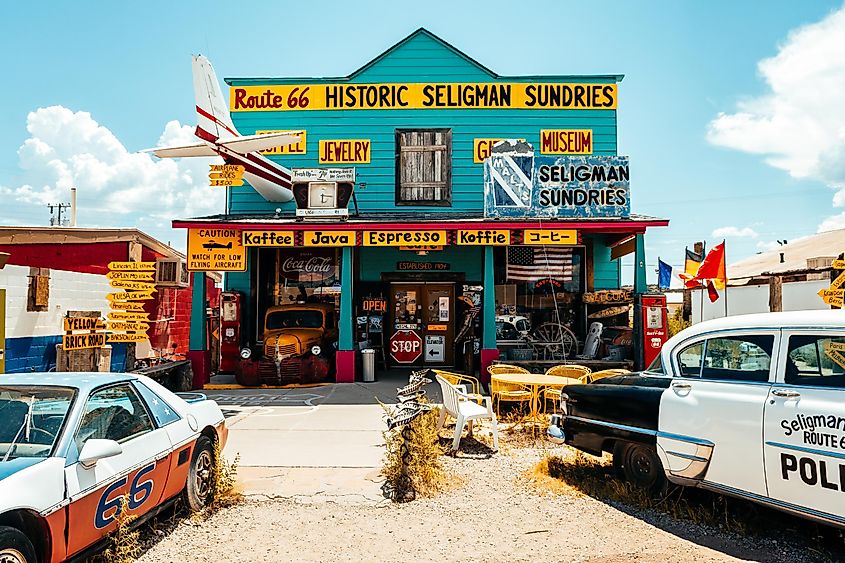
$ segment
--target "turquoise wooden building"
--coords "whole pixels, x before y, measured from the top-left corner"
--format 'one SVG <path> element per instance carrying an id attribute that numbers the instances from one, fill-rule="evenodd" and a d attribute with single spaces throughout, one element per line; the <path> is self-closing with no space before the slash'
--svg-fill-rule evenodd
<path id="1" fill-rule="evenodd" d="M 174 221 L 176 227 L 234 237 L 235 246 L 244 245 L 245 271 L 227 271 L 224 290 L 241 294 L 239 345 L 272 357 L 275 351 L 262 348 L 267 310 L 304 303 L 328 303 L 336 310 L 336 381 L 353 381 L 360 366 L 357 352 L 364 347 L 377 349 L 379 367 L 444 367 L 477 371 L 503 355 L 515 361 L 553 362 L 580 352 L 594 317 L 612 324 L 628 324 L 629 297 L 620 291 L 620 256 L 636 252 L 634 293 L 646 292 L 643 238 L 646 228 L 667 225 L 669 221 L 631 214 L 627 176 L 610 182 L 603 174 L 627 168 L 627 159 L 606 160 L 617 155 L 617 121 L 622 75 L 501 76 L 423 28 L 418 30 L 347 76 L 326 78 L 227 78 L 231 119 L 241 135 L 288 131 L 301 141 L 263 153 L 293 171 L 295 198 L 288 202 L 268 202 L 248 184 L 228 187 L 226 214 Z M 205 349 L 201 297 L 197 297 L 194 350 Z M 282 382 L 287 375 L 269 367 L 264 382 Z M 558 202 L 545 204 L 555 214 L 537 211 L 539 198 Z M 277 233 L 286 243 L 270 242 L 269 233 Z"/>

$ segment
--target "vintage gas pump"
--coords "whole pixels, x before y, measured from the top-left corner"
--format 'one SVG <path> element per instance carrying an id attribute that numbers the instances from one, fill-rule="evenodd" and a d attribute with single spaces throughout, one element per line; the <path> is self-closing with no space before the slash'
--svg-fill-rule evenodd
<path id="1" fill-rule="evenodd" d="M 668 320 L 665 294 L 637 294 L 635 298 L 635 351 L 636 369 L 641 370 L 649 366 L 657 355 L 668 338 Z"/>
<path id="2" fill-rule="evenodd" d="M 240 361 L 240 347 L 241 336 L 240 332 L 241 320 L 241 294 L 237 292 L 222 292 L 220 303 L 220 373 L 234 373 Z"/>

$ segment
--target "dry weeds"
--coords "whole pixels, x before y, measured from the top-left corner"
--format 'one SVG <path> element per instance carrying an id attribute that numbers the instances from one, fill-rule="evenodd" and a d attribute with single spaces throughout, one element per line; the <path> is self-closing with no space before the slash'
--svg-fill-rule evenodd
<path id="1" fill-rule="evenodd" d="M 137 517 L 131 514 L 128 505 L 128 495 L 124 495 L 121 499 L 121 508 L 116 518 L 117 526 L 108 538 L 108 545 L 98 558 L 107 563 L 130 563 L 136 560 L 141 554 L 140 532 L 132 526 Z"/>
<path id="2" fill-rule="evenodd" d="M 439 408 L 435 408 L 422 414 L 411 422 L 411 438 L 408 448 L 410 454 L 407 467 L 407 474 L 416 493 L 421 496 L 432 496 L 448 487 L 449 479 L 443 469 L 440 458 L 445 452 L 441 445 L 437 431 Z M 403 469 L 402 450 L 403 440 L 400 427 L 383 433 L 386 447 L 385 459 L 381 474 L 385 479 L 389 490 L 398 490 L 402 485 L 401 480 Z"/>

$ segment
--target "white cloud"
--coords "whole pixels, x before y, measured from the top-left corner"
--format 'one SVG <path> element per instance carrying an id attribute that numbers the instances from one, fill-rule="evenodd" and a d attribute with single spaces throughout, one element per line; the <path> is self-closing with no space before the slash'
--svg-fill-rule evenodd
<path id="1" fill-rule="evenodd" d="M 60 105 L 33 110 L 27 117 L 27 129 L 30 135 L 18 149 L 21 182 L 15 187 L 0 187 L 0 195 L 15 200 L 17 222 L 33 224 L 28 218 L 43 217 L 45 225 L 49 216 L 45 204 L 68 201 L 70 187 L 78 187 L 78 226 L 135 226 L 165 241 L 170 240 L 180 247 L 184 247 L 185 233 L 175 232 L 169 226 L 170 219 L 217 213 L 224 211 L 225 191 L 208 187 L 208 164 L 217 160 L 211 158 L 155 159 L 150 154 L 129 152 L 111 131 L 94 120 L 89 112 L 75 112 Z M 163 146 L 194 143 L 193 128 L 171 120 L 166 124 L 156 146 Z"/>
<path id="2" fill-rule="evenodd" d="M 795 178 L 817 180 L 837 190 L 832 203 L 839 208 L 845 206 L 845 106 L 842 102 L 842 94 L 845 90 L 845 6 L 818 22 L 792 30 L 775 56 L 759 61 L 758 70 L 770 89 L 768 94 L 740 102 L 735 113 L 720 113 L 709 125 L 706 139 L 713 144 L 763 156 L 769 165 L 786 171 Z M 845 221 L 839 216 L 821 223 L 820 230 L 832 219 L 836 225 Z"/>
<path id="3" fill-rule="evenodd" d="M 761 251 L 767 251 L 772 250 L 781 246 L 781 244 L 776 241 L 758 241 L 756 245 L 757 249 Z"/>
<path id="4" fill-rule="evenodd" d="M 715 229 L 712 233 L 712 237 L 733 237 L 752 238 L 756 238 L 760 235 L 755 230 L 750 227 L 745 227 L 741 228 L 734 226 L 726 226 Z"/>

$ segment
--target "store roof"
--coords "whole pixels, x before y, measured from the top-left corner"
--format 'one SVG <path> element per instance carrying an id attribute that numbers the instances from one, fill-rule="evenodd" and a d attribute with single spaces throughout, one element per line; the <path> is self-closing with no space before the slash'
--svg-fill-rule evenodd
<path id="1" fill-rule="evenodd" d="M 825 271 L 830 269 L 829 264 L 822 261 L 817 265 L 809 264 L 808 260 L 815 258 L 835 258 L 845 250 L 845 229 L 839 229 L 825 232 L 789 241 L 785 244 L 734 263 L 727 265 L 727 274 L 731 285 L 742 285 L 746 284 L 756 277 L 765 277 L 769 274 L 784 274 L 792 272 L 805 272 L 809 270 Z"/>
<path id="2" fill-rule="evenodd" d="M 47 244 L 109 243 L 116 242 L 136 242 L 167 258 L 186 258 L 183 254 L 140 230 L 133 228 L 89 228 L 67 227 L 0 226 L 0 245 Z"/>
<path id="3" fill-rule="evenodd" d="M 498 228 L 538 228 L 556 226 L 562 228 L 593 230 L 605 230 L 609 232 L 642 232 L 649 227 L 668 226 L 669 220 L 649 216 L 633 214 L 627 217 L 539 218 L 508 218 L 499 219 L 485 218 L 482 212 L 401 212 L 369 212 L 359 216 L 351 215 L 347 221 L 330 220 L 322 221 L 297 219 L 294 215 L 258 214 L 238 214 L 220 215 L 174 220 L 174 228 L 199 228 L 239 226 L 253 228 L 274 228 L 282 225 L 297 230 L 314 228 L 360 230 L 390 226 L 400 226 L 405 229 L 458 228 L 464 226 Z"/>

